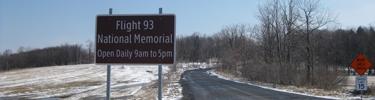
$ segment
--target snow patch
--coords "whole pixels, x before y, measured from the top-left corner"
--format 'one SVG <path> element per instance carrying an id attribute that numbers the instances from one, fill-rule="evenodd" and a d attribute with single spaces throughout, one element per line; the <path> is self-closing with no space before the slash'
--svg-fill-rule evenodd
<path id="1" fill-rule="evenodd" d="M 86 97 L 91 96 L 105 97 L 106 83 L 106 79 L 107 65 L 81 64 L 83 65 L 75 65 L 55 66 L 35 68 L 16 70 L 5 72 L 0 72 L 0 97 L 25 96 L 23 97 L 33 99 L 48 98 L 56 98 L 63 97 L 69 99 L 78 99 Z M 111 65 L 111 93 L 113 98 L 120 97 L 129 96 L 134 94 L 142 88 L 146 84 L 158 79 L 157 75 L 158 70 L 158 66 L 146 65 Z M 163 66 L 163 74 L 168 73 L 169 69 L 168 66 Z M 127 91 L 125 94 L 123 90 Z"/>

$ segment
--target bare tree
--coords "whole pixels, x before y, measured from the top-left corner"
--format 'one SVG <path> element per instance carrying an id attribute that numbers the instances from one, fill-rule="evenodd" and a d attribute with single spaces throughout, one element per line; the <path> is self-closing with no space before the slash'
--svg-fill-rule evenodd
<path id="1" fill-rule="evenodd" d="M 12 54 L 12 50 L 8 49 L 7 49 L 3 52 L 3 56 L 8 57 Z M 10 59 L 3 59 L 5 60 L 5 64 L 4 69 L 7 70 L 11 68 L 9 68 L 10 66 Z"/>
<path id="2" fill-rule="evenodd" d="M 300 20 L 303 32 L 305 36 L 305 40 L 306 42 L 305 47 L 306 53 L 306 57 L 307 65 L 306 63 L 307 70 L 306 74 L 307 73 L 306 77 L 310 84 L 312 85 L 314 84 L 312 80 L 314 75 L 312 74 L 314 73 L 313 71 L 315 58 L 314 57 L 314 46 L 312 42 L 312 36 L 314 32 L 323 27 L 329 23 L 333 21 L 333 20 L 329 14 L 322 8 L 318 5 L 320 5 L 320 1 L 318 0 L 300 0 L 299 5 L 299 11 L 301 12 L 301 16 Z"/>
<path id="3" fill-rule="evenodd" d="M 297 9 L 296 9 L 298 5 L 297 5 L 296 1 L 292 0 L 289 0 L 283 4 L 281 8 L 282 10 L 282 24 L 284 27 L 284 42 L 286 46 L 285 47 L 286 55 L 284 59 L 285 59 L 287 63 L 290 63 L 291 61 L 291 53 L 296 43 L 294 43 L 295 41 L 296 35 L 298 28 L 297 22 L 300 17 L 300 14 L 299 14 Z"/>
<path id="4" fill-rule="evenodd" d="M 313 68 L 315 59 L 314 56 L 314 44 L 312 44 L 313 38 L 312 34 L 323 27 L 327 24 L 333 20 L 325 10 L 319 6 L 319 0 L 300 0 L 302 1 L 288 0 L 284 1 L 278 0 L 270 0 L 264 4 L 259 6 L 259 13 L 258 17 L 260 21 L 260 30 L 261 42 L 263 50 L 264 60 L 266 64 L 271 64 L 271 66 L 277 64 L 273 70 L 276 72 L 278 72 L 274 78 L 278 78 L 277 83 L 284 83 L 284 80 L 288 79 L 292 76 L 288 74 L 290 70 L 296 70 L 296 68 L 290 69 L 291 64 L 292 60 L 296 66 L 300 57 L 305 57 L 306 61 L 307 70 L 306 79 L 312 82 L 313 76 Z M 298 49 L 302 46 L 304 47 L 304 52 L 299 52 Z M 305 41 L 303 45 L 300 45 L 300 41 Z M 298 55 L 300 53 L 307 54 L 304 56 Z M 299 39 L 302 35 L 305 39 Z M 294 53 L 298 53 L 295 55 L 291 55 Z M 292 83 L 289 80 L 288 83 Z"/>
<path id="5" fill-rule="evenodd" d="M 89 40 L 86 41 L 87 45 L 86 44 L 88 51 L 88 61 L 89 63 L 93 63 L 94 58 L 93 60 L 94 56 L 94 49 L 95 49 L 93 41 Z"/>

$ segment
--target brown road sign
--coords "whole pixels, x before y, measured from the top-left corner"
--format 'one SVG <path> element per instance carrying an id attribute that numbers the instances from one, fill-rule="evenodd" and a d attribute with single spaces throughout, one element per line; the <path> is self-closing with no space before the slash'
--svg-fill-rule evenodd
<path id="1" fill-rule="evenodd" d="M 372 63 L 367 59 L 363 53 L 358 53 L 358 54 L 355 59 L 354 58 L 351 64 L 351 67 L 360 75 L 364 75 L 365 72 L 372 67 Z"/>
<path id="2" fill-rule="evenodd" d="M 96 21 L 96 57 L 95 62 L 98 64 L 173 64 L 175 59 L 175 15 L 171 14 L 159 14 L 155 15 L 98 15 Z"/>

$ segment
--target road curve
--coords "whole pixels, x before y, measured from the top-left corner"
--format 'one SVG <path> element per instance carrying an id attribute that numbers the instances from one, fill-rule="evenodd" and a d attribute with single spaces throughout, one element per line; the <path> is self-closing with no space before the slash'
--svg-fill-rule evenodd
<path id="1" fill-rule="evenodd" d="M 180 82 L 183 88 L 183 99 L 186 100 L 325 100 L 327 99 L 308 96 L 301 95 L 282 92 L 266 89 L 246 84 L 239 83 L 218 78 L 214 76 L 208 74 L 206 69 L 200 69 L 194 70 L 186 71 L 182 74 Z"/>

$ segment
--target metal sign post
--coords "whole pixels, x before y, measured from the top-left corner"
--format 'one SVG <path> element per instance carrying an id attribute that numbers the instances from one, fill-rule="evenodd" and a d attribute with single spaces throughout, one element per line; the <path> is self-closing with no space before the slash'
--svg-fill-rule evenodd
<path id="1" fill-rule="evenodd" d="M 158 79 L 159 83 L 158 92 L 158 100 L 162 100 L 162 65 L 158 65 L 158 72 L 159 70 L 158 74 L 158 78 L 160 79 Z"/>
<path id="2" fill-rule="evenodd" d="M 106 90 L 107 88 L 106 93 L 106 100 L 110 100 L 110 93 L 111 89 L 110 88 L 111 80 L 110 75 L 111 77 L 111 65 L 107 65 L 107 81 Z"/>
<path id="3" fill-rule="evenodd" d="M 158 96 L 158 100 L 162 100 L 162 90 L 163 92 L 162 87 L 162 66 L 160 63 L 158 66 L 158 70 L 159 74 L 158 72 L 159 76 L 158 74 L 159 82 Z M 159 14 L 162 14 L 162 8 L 159 8 Z"/>
<path id="4" fill-rule="evenodd" d="M 106 94 L 106 100 L 110 100 L 110 91 L 111 77 L 110 79 L 111 73 L 111 66 L 109 63 L 107 66 L 107 82 L 106 89 L 107 87 Z M 109 11 L 109 15 L 112 15 L 112 8 L 110 8 Z"/>

